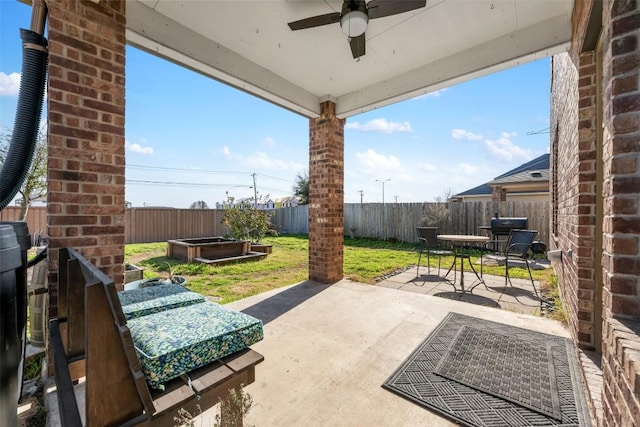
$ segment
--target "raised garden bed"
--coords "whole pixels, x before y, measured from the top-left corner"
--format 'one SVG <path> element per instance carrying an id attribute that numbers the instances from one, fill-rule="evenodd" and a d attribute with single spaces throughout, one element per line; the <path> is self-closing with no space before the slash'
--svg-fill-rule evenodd
<path id="1" fill-rule="evenodd" d="M 259 252 L 267 254 L 271 254 L 273 250 L 273 245 L 268 244 L 252 243 L 251 244 L 251 251 L 254 252 Z"/>
<path id="2" fill-rule="evenodd" d="M 256 251 L 252 251 L 252 245 L 250 241 L 242 240 L 234 240 L 221 237 L 205 237 L 203 238 L 177 239 L 168 241 L 167 250 L 167 256 L 184 260 L 188 262 L 199 262 L 216 265 L 245 260 L 265 257 L 270 252 Z"/>
<path id="3" fill-rule="evenodd" d="M 133 264 L 125 264 L 125 279 L 124 283 L 129 283 L 134 281 L 143 279 L 144 269 Z"/>

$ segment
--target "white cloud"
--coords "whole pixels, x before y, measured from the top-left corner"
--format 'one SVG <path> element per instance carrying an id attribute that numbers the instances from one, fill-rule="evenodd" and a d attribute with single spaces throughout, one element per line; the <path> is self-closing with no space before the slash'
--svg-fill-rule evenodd
<path id="1" fill-rule="evenodd" d="M 455 173 L 460 173 L 466 175 L 474 175 L 481 171 L 483 169 L 479 166 L 477 166 L 466 163 L 460 163 L 455 169 Z"/>
<path id="2" fill-rule="evenodd" d="M 455 193 L 462 192 L 486 182 L 491 181 L 496 174 L 495 168 L 492 166 L 484 164 L 479 164 L 475 165 L 469 163 L 463 162 L 458 164 L 450 170 L 447 179 L 447 185 L 451 187 Z"/>
<path id="3" fill-rule="evenodd" d="M 140 144 L 134 143 L 133 144 L 128 141 L 125 140 L 125 148 L 130 151 L 141 154 L 153 154 L 154 152 L 153 148 L 149 146 L 141 146 Z"/>
<path id="4" fill-rule="evenodd" d="M 436 90 L 436 91 L 425 94 L 425 96 L 432 97 L 438 97 L 442 95 L 442 93 L 446 91 L 448 89 L 446 88 L 442 88 L 444 89 Z"/>
<path id="5" fill-rule="evenodd" d="M 502 137 L 495 140 L 486 140 L 485 144 L 488 150 L 493 156 L 507 161 L 520 160 L 531 160 L 534 156 L 532 151 L 528 149 L 525 149 L 514 144 L 510 139 Z"/>
<path id="6" fill-rule="evenodd" d="M 18 96 L 19 91 L 21 76 L 19 73 L 15 73 L 7 74 L 3 72 L 0 72 L 0 96 Z"/>
<path id="7" fill-rule="evenodd" d="M 418 164 L 418 169 L 419 169 L 426 172 L 437 172 L 438 170 L 438 168 L 434 165 L 425 162 Z"/>
<path id="8" fill-rule="evenodd" d="M 454 129 L 451 131 L 451 135 L 454 139 L 463 140 L 471 140 L 469 141 L 479 140 L 483 139 L 483 136 L 463 129 Z"/>
<path id="9" fill-rule="evenodd" d="M 506 139 L 517 137 L 517 133 L 515 132 L 502 132 L 501 134 L 501 138 L 508 138 Z"/>
<path id="10" fill-rule="evenodd" d="M 269 147 L 275 147 L 276 143 L 275 141 L 272 137 L 268 137 L 263 140 L 262 139 L 262 144 Z"/>
<path id="11" fill-rule="evenodd" d="M 449 88 L 444 88 L 439 90 L 438 90 L 420 95 L 412 99 L 416 100 L 421 99 L 428 97 L 439 97 Z"/>
<path id="12" fill-rule="evenodd" d="M 401 170 L 401 164 L 399 159 L 394 156 L 387 156 L 377 153 L 374 149 L 369 149 L 363 153 L 356 153 L 356 157 L 361 164 L 371 171 L 396 171 Z"/>
<path id="13" fill-rule="evenodd" d="M 299 163 L 278 159 L 270 156 L 264 152 L 257 152 L 246 158 L 239 159 L 243 164 L 252 168 L 253 169 L 259 169 L 277 171 L 299 171 L 305 168 L 305 166 Z"/>
<path id="14" fill-rule="evenodd" d="M 354 122 L 350 123 L 349 122 L 345 125 L 345 129 L 353 129 L 363 131 L 375 131 L 387 133 L 402 132 L 412 132 L 411 124 L 407 121 L 403 122 L 391 122 L 384 118 L 377 118 L 365 123 Z"/>
<path id="15" fill-rule="evenodd" d="M 231 154 L 230 150 L 228 146 L 224 146 L 222 150 L 222 152 L 223 156 L 227 159 L 231 159 Z"/>

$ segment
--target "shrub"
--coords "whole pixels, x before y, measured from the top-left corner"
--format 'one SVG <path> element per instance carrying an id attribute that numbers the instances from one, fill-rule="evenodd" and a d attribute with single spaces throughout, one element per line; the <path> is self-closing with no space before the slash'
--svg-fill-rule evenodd
<path id="1" fill-rule="evenodd" d="M 237 240 L 249 240 L 253 242 L 260 242 L 266 235 L 269 230 L 270 219 L 273 214 L 264 210 L 260 210 L 248 203 L 244 203 L 239 207 L 225 210 L 223 221 L 224 225 L 227 229 L 226 237 L 230 237 Z"/>

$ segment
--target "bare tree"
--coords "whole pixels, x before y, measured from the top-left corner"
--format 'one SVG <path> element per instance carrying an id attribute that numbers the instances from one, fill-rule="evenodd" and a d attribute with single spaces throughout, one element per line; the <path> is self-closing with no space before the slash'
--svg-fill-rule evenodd
<path id="1" fill-rule="evenodd" d="M 32 204 L 37 201 L 42 201 L 46 200 L 47 188 L 47 183 L 46 179 L 47 171 L 47 134 L 44 127 L 39 130 L 37 137 L 36 145 L 32 162 L 24 182 L 19 190 L 19 193 L 21 197 L 18 201 L 21 208 L 19 220 L 24 221 Z M 8 154 L 12 138 L 12 134 L 4 131 L 0 136 L 0 167 L 3 166 Z"/>
<path id="2" fill-rule="evenodd" d="M 449 188 L 442 193 L 444 194 L 434 197 L 434 202 L 428 203 L 423 203 L 423 216 L 420 225 L 423 226 L 436 226 L 442 229 L 445 227 L 449 220 L 449 207 L 448 203 L 452 195 L 452 190 Z"/>
<path id="3" fill-rule="evenodd" d="M 193 202 L 190 206 L 190 209 L 209 209 L 208 205 L 205 201 L 199 200 L 201 201 L 197 201 Z"/>

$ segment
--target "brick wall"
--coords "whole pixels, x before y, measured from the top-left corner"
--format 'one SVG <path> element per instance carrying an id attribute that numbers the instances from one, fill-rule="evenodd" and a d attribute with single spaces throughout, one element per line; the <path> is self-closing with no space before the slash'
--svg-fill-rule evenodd
<path id="1" fill-rule="evenodd" d="M 603 341 L 602 354 L 604 423 L 608 426 L 640 426 L 640 196 L 640 32 L 640 3 L 636 1 L 622 1 L 604 0 L 603 6 L 604 55 L 603 62 L 603 169 L 604 173 L 603 192 L 604 199 L 603 242 Z"/>
<path id="2" fill-rule="evenodd" d="M 602 2 L 577 2 L 574 10 L 572 47 L 569 53 L 553 57 L 552 102 L 551 126 L 552 132 L 553 197 L 557 219 L 553 242 L 556 247 L 573 253 L 572 257 L 564 257 L 562 268 L 557 269 L 563 300 L 568 316 L 570 330 L 581 346 L 586 347 L 601 344 L 603 426 L 640 426 L 640 140 L 640 52 L 639 48 L 640 6 L 637 1 L 606 0 Z M 583 42 L 593 21 L 589 16 L 602 6 L 602 57 Z M 596 304 L 599 296 L 595 283 L 602 280 L 601 309 Z M 602 325 L 601 342 L 593 342 L 600 338 L 590 330 Z M 599 196 L 603 202 L 601 218 L 595 210 Z M 600 65 L 602 70 L 601 78 L 595 68 Z M 599 118 L 602 126 L 599 140 Z"/>
<path id="3" fill-rule="evenodd" d="M 552 61 L 552 97 L 551 126 L 552 138 L 559 145 L 552 150 L 552 156 L 557 155 L 557 159 L 551 159 L 552 174 L 557 177 L 554 200 L 557 205 L 557 233 L 552 236 L 552 246 L 563 251 L 562 269 L 557 267 L 558 281 L 570 331 L 579 344 L 585 346 L 593 346 L 593 338 L 581 324 L 581 317 L 588 317 L 580 311 L 593 310 L 593 304 L 581 304 L 580 297 L 584 295 L 579 286 L 592 278 L 593 264 L 593 254 L 581 248 L 581 222 L 585 222 L 586 199 L 580 192 L 586 188 L 581 182 L 581 158 L 590 156 L 587 146 L 581 145 L 579 127 L 586 125 L 580 124 L 579 91 L 579 69 L 568 54 L 555 55 Z M 588 193 L 593 197 L 590 187 Z M 591 269 L 590 274 L 585 269 Z"/>
<path id="4" fill-rule="evenodd" d="M 309 178 L 310 182 L 309 193 L 309 279 L 325 283 L 333 283 L 343 278 L 344 187 L 344 120 L 335 117 L 335 104 L 327 100 L 321 107 L 321 115 L 317 118 L 309 120 Z"/>
<path id="5" fill-rule="evenodd" d="M 124 241 L 124 195 L 125 173 L 124 141 L 125 25 L 125 1 L 73 1 L 49 0 L 48 35 L 50 46 L 48 92 L 48 234 L 51 239 L 50 264 L 52 289 L 50 295 L 50 314 L 55 317 L 57 300 L 56 290 L 57 248 L 71 246 L 80 251 L 119 285 L 123 283 Z"/>
<path id="6" fill-rule="evenodd" d="M 578 57 L 578 147 L 577 174 L 578 192 L 576 201 L 575 232 L 575 241 L 576 249 L 574 257 L 577 275 L 577 289 L 575 313 L 577 324 L 577 335 L 579 343 L 584 347 L 591 349 L 596 347 L 595 338 L 595 330 L 596 272 L 594 268 L 596 264 L 596 253 L 595 249 L 596 237 L 596 178 L 597 144 L 596 95 L 596 52 L 585 52 Z"/>

